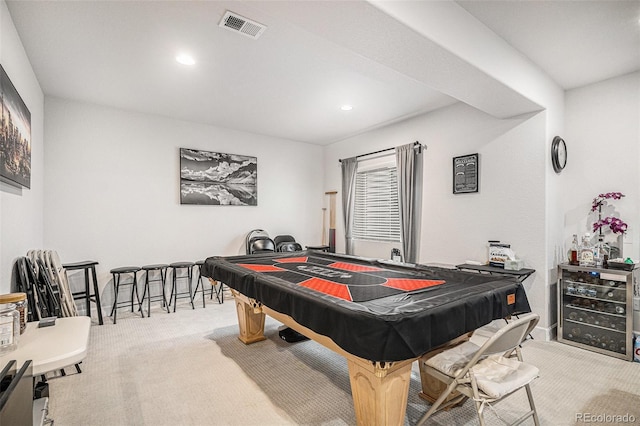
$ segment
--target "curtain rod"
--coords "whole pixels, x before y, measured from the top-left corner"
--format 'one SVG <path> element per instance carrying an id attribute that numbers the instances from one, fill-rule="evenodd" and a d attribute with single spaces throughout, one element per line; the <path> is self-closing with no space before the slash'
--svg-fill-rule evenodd
<path id="1" fill-rule="evenodd" d="M 356 159 L 367 156 L 385 152 L 388 151 L 394 150 L 397 148 L 395 147 L 391 147 L 393 148 L 388 148 L 368 153 L 355 156 Z M 422 145 L 417 141 L 415 142 L 414 143 L 414 148 L 418 147 L 420 151 L 418 152 L 421 152 Z M 345 159 L 339 159 L 339 162 L 341 162 Z"/>

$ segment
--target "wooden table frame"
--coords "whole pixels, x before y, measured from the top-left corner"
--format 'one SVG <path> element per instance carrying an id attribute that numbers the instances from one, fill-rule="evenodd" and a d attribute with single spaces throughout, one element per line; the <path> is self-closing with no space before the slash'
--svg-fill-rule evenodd
<path id="1" fill-rule="evenodd" d="M 370 426 L 385 425 L 403 425 L 407 405 L 412 363 L 419 358 L 415 358 L 394 362 L 374 362 L 353 355 L 340 348 L 331 338 L 319 334 L 299 324 L 291 317 L 273 310 L 263 305 L 259 302 L 231 289 L 236 305 L 239 328 L 239 339 L 246 345 L 267 339 L 264 335 L 265 315 L 269 316 L 339 354 L 347 358 L 352 393 L 357 424 Z"/>

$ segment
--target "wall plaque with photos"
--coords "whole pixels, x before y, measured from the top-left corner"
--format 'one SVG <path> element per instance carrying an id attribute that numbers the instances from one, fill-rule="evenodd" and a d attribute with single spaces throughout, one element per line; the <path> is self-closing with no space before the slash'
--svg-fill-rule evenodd
<path id="1" fill-rule="evenodd" d="M 478 192 L 479 188 L 478 182 L 479 172 L 479 156 L 477 153 L 468 155 L 456 157 L 453 158 L 453 192 L 454 194 Z"/>

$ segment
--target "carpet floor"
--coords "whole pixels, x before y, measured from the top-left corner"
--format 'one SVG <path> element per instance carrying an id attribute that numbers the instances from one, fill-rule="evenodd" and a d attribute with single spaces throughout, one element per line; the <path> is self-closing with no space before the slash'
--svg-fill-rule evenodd
<path id="1" fill-rule="evenodd" d="M 115 326 L 107 316 L 104 326 L 91 326 L 90 347 L 80 374 L 72 374 L 73 368 L 67 369 L 67 375 L 50 377 L 50 415 L 56 426 L 119 425 L 355 425 L 355 419 L 346 362 L 343 358 L 313 341 L 288 344 L 278 337 L 279 323 L 267 317 L 265 329 L 267 340 L 247 346 L 237 339 L 237 321 L 233 299 L 227 295 L 224 305 L 207 299 L 207 307 L 178 304 L 177 313 L 162 311 L 159 305 L 153 308 L 149 319 L 121 310 Z M 542 425 L 608 425 L 625 423 L 640 424 L 640 363 L 628 362 L 559 343 L 529 340 L 523 346 L 524 359 L 540 368 L 540 377 L 531 385 Z M 516 420 L 526 407 L 526 394 L 522 391 L 489 409 L 485 415 L 488 425 L 502 425 L 504 420 Z M 467 401 L 463 406 L 433 416 L 428 425 L 474 425 L 478 423 L 473 404 Z M 405 425 L 414 425 L 430 406 L 417 396 L 421 389 L 418 367 L 416 362 L 413 367 Z"/>

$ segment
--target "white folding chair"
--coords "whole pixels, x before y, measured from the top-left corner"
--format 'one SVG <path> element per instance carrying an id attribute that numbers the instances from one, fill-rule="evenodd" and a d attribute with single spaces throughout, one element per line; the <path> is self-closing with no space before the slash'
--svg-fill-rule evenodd
<path id="1" fill-rule="evenodd" d="M 62 265 L 58 253 L 53 250 L 45 250 L 46 265 L 52 273 L 52 279 L 57 283 L 61 299 L 61 308 L 63 316 L 66 317 L 78 316 L 78 312 L 69 283 L 66 269 Z"/>
<path id="2" fill-rule="evenodd" d="M 424 416 L 418 421 L 417 425 L 423 425 L 429 417 L 438 411 L 455 405 L 467 397 L 474 401 L 481 426 L 485 424 L 483 414 L 485 407 L 507 397 L 520 389 L 525 388 L 528 397 L 530 410 L 511 424 L 518 425 L 529 417 L 533 417 L 535 425 L 540 425 L 529 384 L 538 376 L 539 371 L 537 367 L 523 362 L 520 345 L 540 320 L 538 314 L 527 314 L 511 321 L 492 335 L 480 346 L 468 341 L 424 361 L 424 371 L 447 385 L 446 389 L 433 404 Z M 458 396 L 444 403 L 445 399 L 454 391 L 460 392 Z"/>

